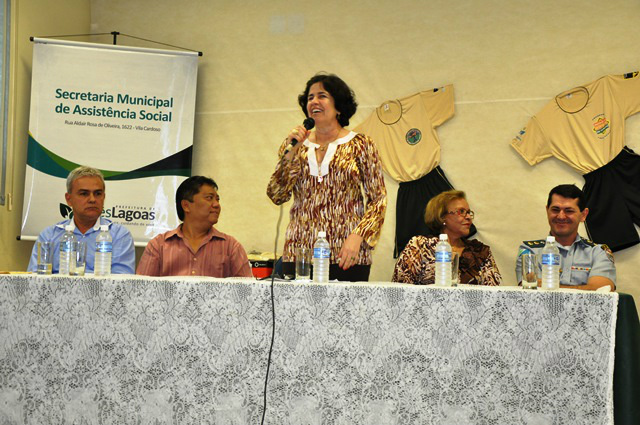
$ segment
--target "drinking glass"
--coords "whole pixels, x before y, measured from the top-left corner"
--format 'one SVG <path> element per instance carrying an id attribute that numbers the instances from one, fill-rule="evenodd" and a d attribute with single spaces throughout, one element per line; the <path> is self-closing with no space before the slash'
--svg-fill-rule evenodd
<path id="1" fill-rule="evenodd" d="M 452 286 L 456 286 L 458 285 L 460 280 L 459 275 L 459 261 L 460 257 L 458 253 L 456 252 L 452 252 L 452 260 L 451 264 L 452 278 Z"/>
<path id="2" fill-rule="evenodd" d="M 87 246 L 86 242 L 82 241 L 76 241 L 74 244 L 74 253 L 73 253 L 76 257 L 76 261 L 75 270 L 72 275 L 79 276 L 84 276 L 85 272 L 86 264 L 86 258 Z"/>
<path id="3" fill-rule="evenodd" d="M 54 246 L 53 242 L 37 242 L 37 274 L 52 274 L 52 263 L 54 252 Z"/>
<path id="4" fill-rule="evenodd" d="M 304 282 L 305 281 L 310 281 L 312 250 L 306 247 L 298 247 L 295 251 L 296 275 L 296 281 Z"/>
<path id="5" fill-rule="evenodd" d="M 522 268 L 522 287 L 525 289 L 536 289 L 538 285 L 538 266 L 537 255 L 530 253 L 532 254 L 524 254 L 520 256 L 521 260 Z"/>

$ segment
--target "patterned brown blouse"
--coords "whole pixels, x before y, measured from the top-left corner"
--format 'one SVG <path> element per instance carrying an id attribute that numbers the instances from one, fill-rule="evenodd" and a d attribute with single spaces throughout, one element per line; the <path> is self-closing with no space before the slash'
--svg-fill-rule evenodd
<path id="1" fill-rule="evenodd" d="M 370 265 L 372 260 L 371 252 L 379 238 L 386 208 L 386 192 L 379 155 L 371 138 L 362 134 L 351 133 L 331 143 L 321 164 L 315 162 L 315 149 L 319 146 L 306 140 L 291 161 L 287 161 L 283 155 L 287 142 L 283 143 L 279 151 L 280 159 L 268 185 L 267 195 L 277 205 L 287 202 L 293 193 L 293 204 L 290 210 L 290 222 L 287 229 L 283 260 L 287 262 L 295 259 L 295 247 L 302 246 L 312 248 L 319 231 L 326 231 L 331 248 L 331 263 L 337 263 L 340 250 L 349 234 L 354 233 L 363 237 L 357 264 Z"/>
<path id="2" fill-rule="evenodd" d="M 435 280 L 435 250 L 439 237 L 414 236 L 408 243 L 398 259 L 394 271 L 392 281 L 397 282 L 417 284 L 433 284 Z M 490 247 L 477 240 L 463 240 L 465 247 L 459 261 L 460 284 L 478 284 L 492 286 L 500 285 L 502 279 L 494 258 L 491 252 Z"/>

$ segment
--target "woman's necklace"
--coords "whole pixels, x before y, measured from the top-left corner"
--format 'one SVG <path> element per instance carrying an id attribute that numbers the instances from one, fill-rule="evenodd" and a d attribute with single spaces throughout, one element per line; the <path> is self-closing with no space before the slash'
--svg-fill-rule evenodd
<path id="1" fill-rule="evenodd" d="M 324 159 L 325 153 L 328 148 L 329 144 L 316 148 L 316 158 L 319 168 L 322 161 L 320 160 L 324 161 Z M 317 178 L 318 182 L 321 183 L 323 182 L 323 176 L 319 175 Z"/>
<path id="2" fill-rule="evenodd" d="M 330 138 L 330 141 L 323 145 L 321 145 L 316 141 L 316 145 L 317 143 L 319 146 L 319 147 L 315 149 L 320 152 L 325 152 L 330 144 L 333 143 L 340 138 L 340 134 L 341 130 L 339 130 L 336 135 L 335 137 Z"/>
<path id="3" fill-rule="evenodd" d="M 316 150 L 316 154 L 322 157 L 323 162 L 324 160 L 324 155 L 328 148 L 328 146 L 340 137 L 340 131 L 342 130 L 338 130 L 338 132 L 335 138 L 326 144 L 322 146 L 317 147 Z M 324 181 L 323 176 L 318 176 L 318 182 L 321 183 Z M 316 158 L 319 165 L 321 163 L 320 159 L 318 156 Z M 316 144 L 318 144 L 317 142 L 316 140 Z"/>

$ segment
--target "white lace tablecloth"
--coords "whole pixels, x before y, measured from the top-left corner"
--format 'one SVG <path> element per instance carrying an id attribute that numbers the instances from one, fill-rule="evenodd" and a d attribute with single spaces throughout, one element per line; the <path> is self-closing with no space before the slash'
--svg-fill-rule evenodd
<path id="1" fill-rule="evenodd" d="M 384 284 L 309 284 L 275 283 L 276 334 L 269 380 L 266 424 L 613 424 L 612 380 L 617 295 L 573 291 L 547 292 L 505 288 L 440 288 Z M 264 383 L 271 332 L 271 307 L 269 283 L 255 281 L 182 278 L 153 279 L 130 276 L 107 278 L 75 277 L 0 276 L 0 424 L 259 424 L 262 414 Z"/>

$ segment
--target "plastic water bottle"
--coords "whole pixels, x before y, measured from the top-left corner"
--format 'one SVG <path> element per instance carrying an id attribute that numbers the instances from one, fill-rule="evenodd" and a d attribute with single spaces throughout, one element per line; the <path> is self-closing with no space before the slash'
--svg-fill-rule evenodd
<path id="1" fill-rule="evenodd" d="M 74 233 L 74 227 L 71 223 L 65 226 L 65 232 L 61 238 L 59 244 L 59 274 L 64 275 L 69 275 L 75 273 L 75 262 L 76 258 L 74 250 L 74 246 L 76 239 Z"/>
<path id="2" fill-rule="evenodd" d="M 555 242 L 555 236 L 547 236 L 546 243 L 542 251 L 542 289 L 553 290 L 559 289 L 560 259 L 560 255 L 559 250 Z"/>
<path id="3" fill-rule="evenodd" d="M 96 248 L 94 260 L 94 274 L 97 276 L 108 276 L 111 272 L 112 246 L 112 239 L 107 225 L 100 225 L 100 232 L 96 239 Z"/>
<path id="4" fill-rule="evenodd" d="M 330 251 L 330 246 L 326 238 L 326 232 L 322 231 L 318 231 L 318 238 L 314 244 L 313 257 L 313 283 L 327 283 L 329 279 Z"/>
<path id="5" fill-rule="evenodd" d="M 452 249 L 448 241 L 448 236 L 445 234 L 440 234 L 438 244 L 436 245 L 435 260 L 435 284 L 439 286 L 452 286 Z"/>

